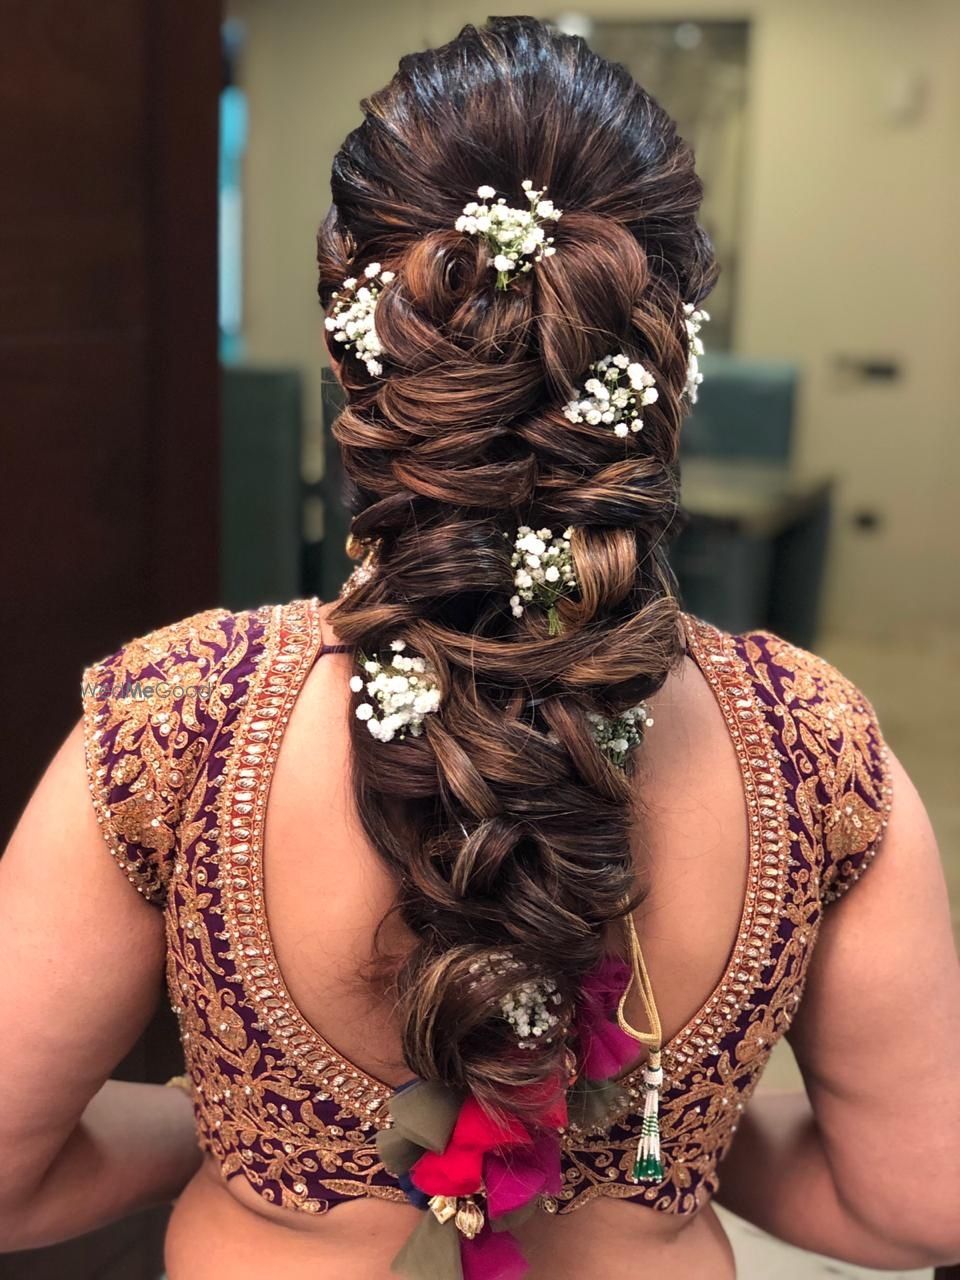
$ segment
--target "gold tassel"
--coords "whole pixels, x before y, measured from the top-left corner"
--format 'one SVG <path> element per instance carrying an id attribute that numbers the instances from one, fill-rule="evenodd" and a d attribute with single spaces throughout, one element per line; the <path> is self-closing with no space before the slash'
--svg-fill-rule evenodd
<path id="1" fill-rule="evenodd" d="M 649 1057 L 644 1069 L 644 1105 L 640 1136 L 632 1172 L 632 1182 L 659 1183 L 664 1179 L 660 1152 L 659 1097 L 663 1082 L 661 1061 L 662 1031 L 655 999 L 631 912 L 624 916 L 632 972 L 630 980 L 618 1004 L 617 1015 L 618 1024 L 623 1031 L 637 1041 L 649 1047 Z M 639 991 L 650 1027 L 648 1032 L 639 1031 L 627 1021 L 624 1011 L 625 1004 L 634 983 Z"/>

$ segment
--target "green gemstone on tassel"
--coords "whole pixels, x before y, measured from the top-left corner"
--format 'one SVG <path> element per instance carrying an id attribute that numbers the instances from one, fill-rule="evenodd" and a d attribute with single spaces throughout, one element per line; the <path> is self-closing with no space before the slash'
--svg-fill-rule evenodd
<path id="1" fill-rule="evenodd" d="M 637 1182 L 650 1183 L 658 1183 L 663 1181 L 664 1173 L 661 1162 L 656 1156 L 648 1155 L 640 1159 L 636 1160 L 633 1167 L 633 1180 Z"/>
<path id="2" fill-rule="evenodd" d="M 632 1172 L 632 1181 L 639 1183 L 655 1184 L 664 1181 L 664 1171 L 660 1156 L 659 1092 L 663 1082 L 659 1051 L 653 1051 L 644 1073 L 645 1094 L 643 1114 L 636 1156 Z"/>

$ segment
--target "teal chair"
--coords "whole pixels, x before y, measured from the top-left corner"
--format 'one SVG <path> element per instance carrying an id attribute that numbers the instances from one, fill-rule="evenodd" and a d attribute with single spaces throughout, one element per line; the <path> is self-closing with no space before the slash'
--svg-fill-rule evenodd
<path id="1" fill-rule="evenodd" d="M 683 428 L 681 462 L 683 518 L 670 556 L 686 609 L 733 633 L 764 626 L 807 648 L 814 646 L 831 514 L 831 480 L 828 475 L 796 477 L 790 464 L 797 384 L 797 369 L 786 362 L 754 360 L 723 353 L 704 356 L 701 365 L 704 376 L 696 406 Z"/>
<path id="2" fill-rule="evenodd" d="M 739 458 L 755 461 L 786 462 L 790 458 L 797 389 L 797 368 L 788 362 L 745 358 L 727 353 L 708 353 L 699 361 L 704 377 L 695 407 L 683 430 L 682 445 L 684 457 Z"/>
<path id="3" fill-rule="evenodd" d="M 225 368 L 222 375 L 222 407 L 220 597 L 224 606 L 235 610 L 292 599 L 301 594 L 303 583 L 301 534 L 303 497 L 301 475 L 302 422 L 301 376 L 295 369 L 238 367 Z"/>

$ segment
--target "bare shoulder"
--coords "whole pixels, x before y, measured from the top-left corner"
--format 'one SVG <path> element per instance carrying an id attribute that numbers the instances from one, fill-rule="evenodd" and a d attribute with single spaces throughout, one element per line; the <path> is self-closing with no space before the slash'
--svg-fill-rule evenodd
<path id="1" fill-rule="evenodd" d="M 877 710 L 856 682 L 823 657 L 763 630 L 722 638 L 741 657 L 751 685 L 750 694 L 763 708 L 789 787 L 793 821 L 803 823 L 811 841 L 812 873 L 819 877 L 818 931 L 800 1005 L 788 1032 L 836 1181 L 854 1204 L 870 1204 L 878 1219 L 901 1213 L 912 1221 L 946 1203 L 960 1184 L 960 1090 L 953 1065 L 960 1050 L 960 974 L 944 872 L 935 834 L 918 789 L 887 740 Z M 915 1147 L 922 1134 L 925 1178 L 900 1178 L 891 1155 Z"/>
<path id="2" fill-rule="evenodd" d="M 926 809 L 910 776 L 892 751 L 886 750 L 891 803 L 884 829 L 874 842 L 870 872 L 824 911 L 803 998 L 789 1035 L 838 1185 L 846 1187 L 853 1202 L 872 1204 L 880 1221 L 887 1213 L 909 1219 L 953 1210 L 960 1179 L 960 1090 L 954 1065 L 960 1052 L 960 974 L 947 891 L 938 845 Z M 900 1178 L 895 1153 L 919 1149 L 923 1145 L 923 1176 Z"/>

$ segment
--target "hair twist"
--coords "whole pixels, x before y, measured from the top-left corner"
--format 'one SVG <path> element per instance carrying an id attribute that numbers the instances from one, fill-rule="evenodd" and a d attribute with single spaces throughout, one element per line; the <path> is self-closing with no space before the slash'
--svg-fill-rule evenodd
<path id="1" fill-rule="evenodd" d="M 491 1107 L 515 1107 L 516 1086 L 552 1078 L 564 1059 L 563 1035 L 520 1049 L 499 1003 L 521 980 L 548 978 L 558 985 L 562 1026 L 570 1022 L 582 977 L 600 959 L 606 931 L 635 899 L 630 778 L 600 753 L 587 714 L 619 712 L 656 692 L 682 653 L 678 606 L 665 552 L 678 507 L 677 455 L 688 354 L 682 304 L 703 298 L 716 274 L 709 242 L 696 222 L 701 193 L 691 154 L 664 111 L 619 67 L 533 19 L 495 19 L 480 30 L 469 25 L 449 45 L 405 57 L 391 83 L 364 103 L 365 120 L 345 141 L 333 164 L 333 205 L 318 235 L 321 300 L 372 260 L 397 273 L 376 302 L 385 374 L 376 380 L 348 353 L 338 367 L 349 401 L 334 427 L 350 483 L 354 534 L 377 545 L 376 573 L 340 600 L 332 617 L 343 640 L 373 654 L 398 637 L 436 670 L 443 702 L 419 738 L 380 743 L 353 721 L 355 793 L 366 832 L 397 880 L 397 909 L 415 941 L 391 966 L 406 1062 L 418 1076 L 469 1089 Z M 483 182 L 514 198 L 528 176 L 564 213 L 551 228 L 557 251 L 498 291 L 481 242 L 452 228 L 463 205 Z M 513 538 L 520 524 L 573 529 L 572 550 L 578 590 L 557 602 L 563 632 L 549 637 L 542 610 L 511 614 Z M 654 375 L 659 398 L 645 409 L 643 432 L 623 441 L 606 426 L 570 422 L 561 412 L 599 358 L 623 350 Z M 489 959 L 506 948 L 522 968 L 503 974 Z"/>

